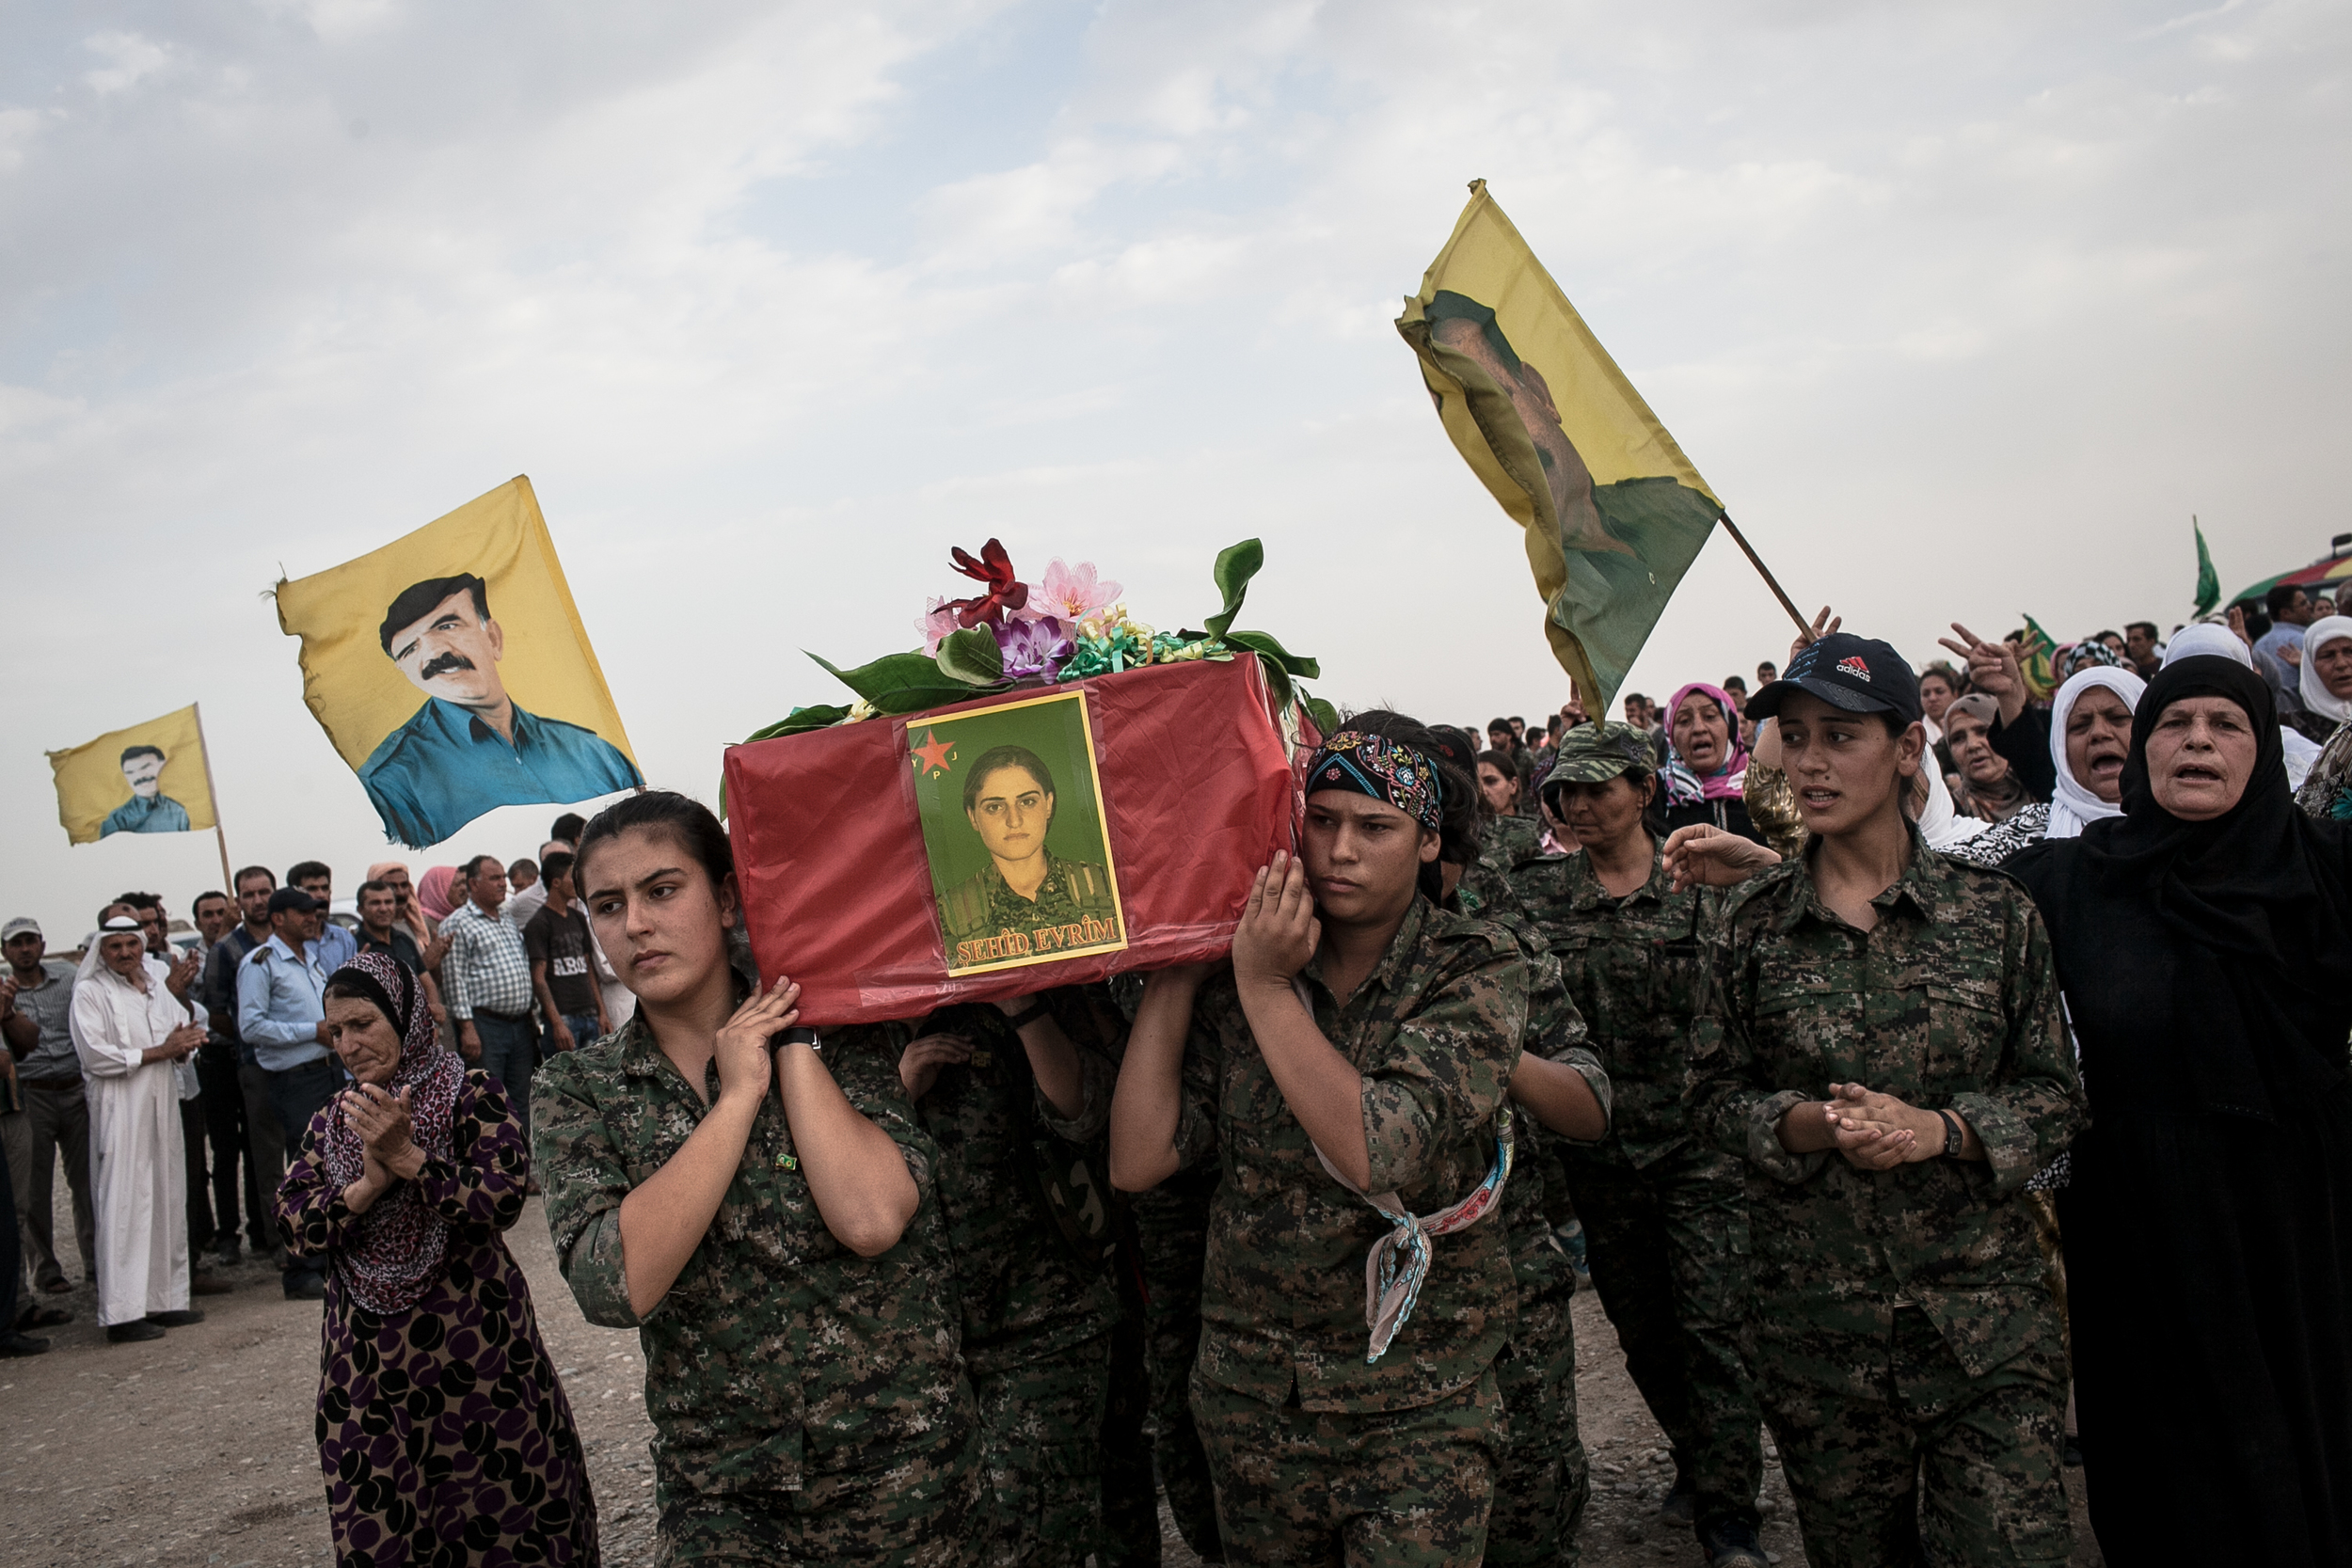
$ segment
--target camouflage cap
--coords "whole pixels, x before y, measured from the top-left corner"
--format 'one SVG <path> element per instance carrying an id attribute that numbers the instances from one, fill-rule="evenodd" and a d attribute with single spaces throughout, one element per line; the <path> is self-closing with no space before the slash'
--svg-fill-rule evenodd
<path id="1" fill-rule="evenodd" d="M 1560 739 L 1556 762 L 1544 781 L 1544 789 L 1565 783 L 1602 783 L 1633 768 L 1648 774 L 1657 770 L 1657 760 L 1647 733 L 1625 723 L 1612 721 L 1581 723 L 1567 730 Z"/>

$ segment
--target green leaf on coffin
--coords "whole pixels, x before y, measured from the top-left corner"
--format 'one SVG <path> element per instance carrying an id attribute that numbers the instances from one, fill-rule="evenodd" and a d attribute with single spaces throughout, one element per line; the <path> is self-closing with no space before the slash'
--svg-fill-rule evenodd
<path id="1" fill-rule="evenodd" d="M 814 654 L 808 656 L 881 712 L 897 715 L 968 699 L 974 694 L 971 685 L 944 674 L 937 661 L 917 652 L 889 655 L 847 672 Z"/>
<path id="2" fill-rule="evenodd" d="M 1327 739 L 1338 731 L 1341 723 L 1340 716 L 1335 706 L 1326 700 L 1312 696 L 1302 696 L 1302 703 L 1308 713 L 1321 734 Z"/>
<path id="3" fill-rule="evenodd" d="M 756 731 L 745 737 L 746 743 L 787 736 L 833 725 L 847 718 L 850 710 L 847 706 L 834 705 L 798 707 L 785 719 Z"/>
<path id="4" fill-rule="evenodd" d="M 1311 657 L 1290 654 L 1272 634 L 1254 631 L 1223 632 L 1222 640 L 1230 643 L 1249 648 L 1264 658 L 1277 664 L 1289 674 L 1310 679 L 1320 678 L 1319 662 Z"/>
<path id="5" fill-rule="evenodd" d="M 937 672 L 972 687 L 993 687 L 1004 682 L 1002 651 L 993 632 L 984 625 L 955 631 L 940 641 L 935 662 Z"/>
<path id="6" fill-rule="evenodd" d="M 1214 565 L 1213 578 L 1224 602 L 1220 612 L 1203 623 L 1204 629 L 1213 637 L 1223 638 L 1244 602 L 1248 584 L 1263 564 L 1263 549 L 1260 541 L 1252 537 L 1221 551 Z"/>

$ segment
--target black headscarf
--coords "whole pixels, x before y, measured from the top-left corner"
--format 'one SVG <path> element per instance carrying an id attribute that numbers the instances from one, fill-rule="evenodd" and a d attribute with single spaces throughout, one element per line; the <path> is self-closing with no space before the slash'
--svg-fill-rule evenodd
<path id="1" fill-rule="evenodd" d="M 2345 1028 L 2352 987 L 2352 836 L 2294 808 L 2270 689 L 2251 670 L 2221 657 L 2189 657 L 2162 670 L 2136 707 L 2130 753 L 2122 777 L 2122 817 L 2091 823 L 2073 845 L 2047 843 L 2009 863 L 2034 893 L 2058 939 L 2060 976 L 2079 1014 L 2101 1012 L 2101 997 L 2137 1013 L 2137 1025 L 2122 1031 L 2132 1045 L 2086 1063 L 2097 1102 L 2113 1095 L 2273 1121 L 2299 1097 L 2330 1088 L 2345 1077 Z M 2256 738 L 2256 760 L 2238 804 L 2220 817 L 2195 823 L 2171 816 L 2153 798 L 2147 742 L 2169 705 L 2193 696 L 2221 696 L 2244 710 Z"/>

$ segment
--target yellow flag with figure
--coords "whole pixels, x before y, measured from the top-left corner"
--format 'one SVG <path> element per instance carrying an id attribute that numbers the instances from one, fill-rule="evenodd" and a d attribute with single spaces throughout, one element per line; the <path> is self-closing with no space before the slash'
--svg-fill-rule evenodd
<path id="1" fill-rule="evenodd" d="M 511 804 L 574 803 L 643 784 L 643 780 L 527 477 L 520 477 L 358 560 L 276 587 L 281 630 L 300 638 L 306 703 L 360 781 L 390 840 L 418 849 L 440 843 L 489 810 Z"/>
<path id="2" fill-rule="evenodd" d="M 48 752 L 58 795 L 60 819 L 72 844 L 90 843 L 119 832 L 158 833 L 211 830 L 217 823 L 197 706 L 191 706 L 104 736 L 72 749 Z"/>
<path id="3" fill-rule="evenodd" d="M 1419 356 L 1423 377 L 1449 436 L 1478 477 L 1523 531 L 1525 548 L 1547 610 L 1546 632 L 1553 651 L 1597 717 L 1606 712 L 1640 649 L 1724 510 L 1714 495 L 1478 180 L 1455 228 L 1395 325 Z"/>

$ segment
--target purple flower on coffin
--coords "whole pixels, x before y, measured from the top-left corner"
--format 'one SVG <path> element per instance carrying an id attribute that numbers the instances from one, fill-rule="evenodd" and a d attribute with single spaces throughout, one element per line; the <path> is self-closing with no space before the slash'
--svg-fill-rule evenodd
<path id="1" fill-rule="evenodd" d="M 1074 647 L 1068 630 L 1058 619 L 1050 616 L 1032 622 L 1009 618 L 993 627 L 1002 654 L 1005 675 L 1017 679 L 1038 676 L 1050 683 L 1057 678 L 1060 665 L 1072 656 Z"/>

